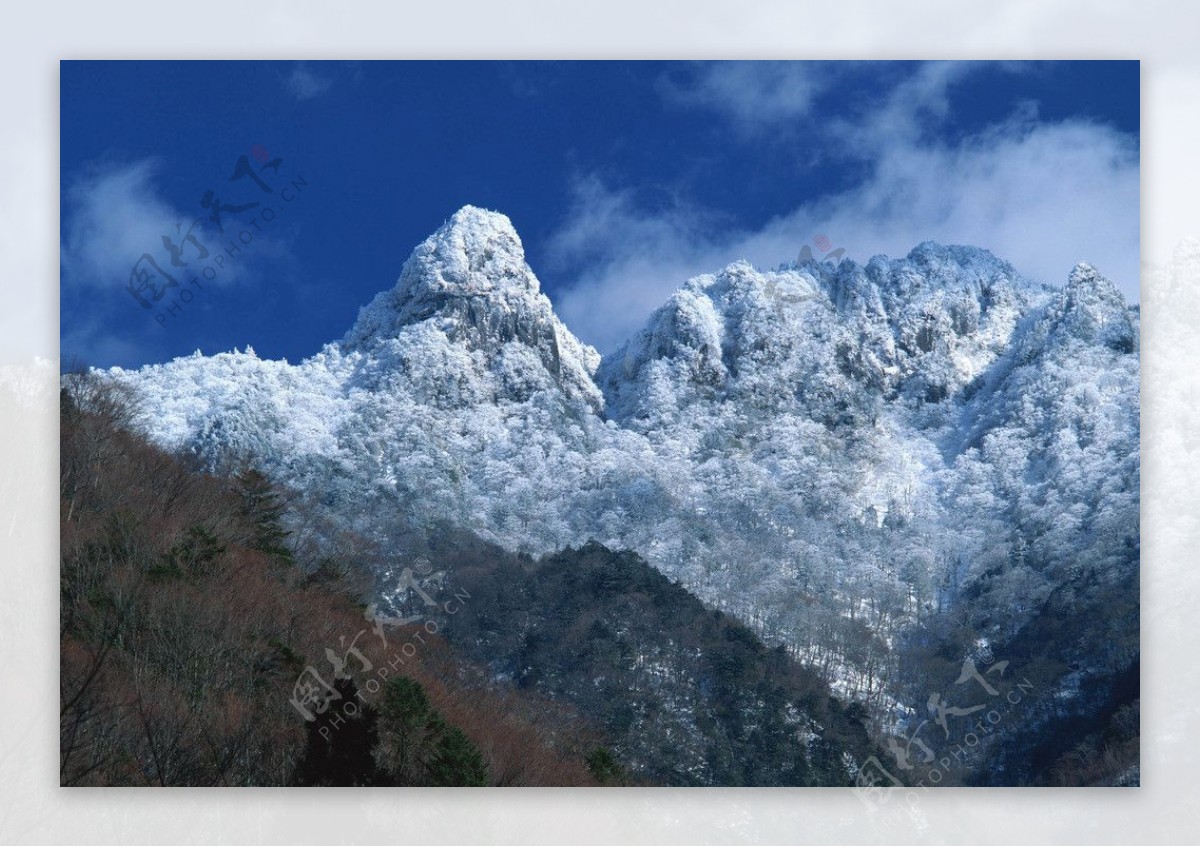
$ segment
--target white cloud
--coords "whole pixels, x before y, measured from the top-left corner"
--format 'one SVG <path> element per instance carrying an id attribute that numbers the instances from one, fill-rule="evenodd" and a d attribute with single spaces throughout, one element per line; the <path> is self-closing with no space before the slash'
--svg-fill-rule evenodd
<path id="1" fill-rule="evenodd" d="M 132 266 L 143 253 L 154 249 L 182 217 L 155 193 L 151 182 L 159 164 L 153 159 L 97 171 L 68 188 L 64 218 L 67 222 L 62 249 L 62 265 L 64 284 L 82 287 L 108 287 L 127 283 Z"/>
<path id="2" fill-rule="evenodd" d="M 293 67 L 290 74 L 285 78 L 285 85 L 288 91 L 298 100 L 306 100 L 315 98 L 327 92 L 333 85 L 332 77 L 321 76 L 313 71 L 309 66 L 302 62 L 297 62 Z"/>
<path id="3" fill-rule="evenodd" d="M 902 254 L 923 239 L 982 246 L 1014 264 L 1023 274 L 1053 285 L 1061 285 L 1076 262 L 1088 261 L 1115 281 L 1132 301 L 1138 297 L 1139 251 L 1139 174 L 1137 150 L 1129 138 L 1108 128 L 1080 121 L 1055 124 L 1011 124 L 953 147 L 900 146 L 883 154 L 871 179 L 848 193 L 800 208 L 787 223 L 821 226 L 851 255 L 864 260 L 874 253 Z"/>
<path id="4" fill-rule="evenodd" d="M 712 217 L 692 207 L 677 204 L 664 211 L 645 213 L 639 209 L 632 191 L 611 191 L 596 176 L 579 179 L 573 187 L 574 200 L 566 222 L 549 242 L 548 256 L 552 266 L 583 263 L 584 269 L 569 288 L 554 295 L 556 310 L 575 334 L 606 352 L 638 330 L 646 317 L 689 277 L 712 268 L 721 250 L 710 239 Z"/>
<path id="5" fill-rule="evenodd" d="M 868 156 L 873 156 L 899 143 L 916 143 L 922 136 L 924 127 L 929 124 L 936 125 L 950 115 L 949 93 L 951 88 L 981 67 L 979 62 L 923 62 L 910 76 L 899 81 L 879 105 L 851 118 L 834 118 L 829 125 L 829 133 L 846 151 Z M 1010 63 L 1002 66 L 1014 70 L 1021 66 Z"/>
<path id="6" fill-rule="evenodd" d="M 179 210 L 159 194 L 154 181 L 162 163 L 152 158 L 129 164 L 98 168 L 68 187 L 64 212 L 65 225 L 61 260 L 64 286 L 111 291 L 123 290 L 130 281 L 131 272 L 142 256 L 148 252 L 159 266 L 182 281 L 183 272 L 173 271 L 164 236 L 181 249 L 180 260 L 190 268 L 205 250 L 212 257 L 234 238 L 226 222 L 226 235 L 221 235 L 201 206 L 199 188 L 194 209 Z M 224 260 L 212 283 L 219 286 L 246 281 L 246 258 L 238 262 Z M 262 235 L 256 239 L 255 253 L 276 254 L 279 248 Z M 196 241 L 185 241 L 189 231 Z"/>
<path id="7" fill-rule="evenodd" d="M 754 131 L 804 116 L 811 110 L 814 100 L 833 75 L 834 65 L 825 63 L 718 61 L 695 66 L 683 77 L 667 74 L 658 80 L 659 91 L 667 101 L 682 105 L 706 107 L 724 114 L 743 130 Z"/>
<path id="8" fill-rule="evenodd" d="M 715 228 L 712 216 L 682 203 L 655 213 L 639 210 L 630 193 L 609 191 L 595 179 L 580 180 L 569 218 L 551 245 L 554 260 L 584 266 L 571 285 L 554 297 L 561 316 L 578 336 L 607 352 L 641 327 L 649 313 L 693 274 L 713 272 L 740 258 L 768 268 L 795 259 L 801 248 L 821 233 L 861 264 L 877 253 L 901 257 L 923 240 L 984 246 L 1031 278 L 1060 286 L 1076 262 L 1088 261 L 1119 285 L 1131 302 L 1139 298 L 1139 161 L 1135 139 L 1108 127 L 1082 121 L 1040 122 L 1029 103 L 1017 109 L 1010 119 L 953 144 L 931 138 L 921 127 L 946 116 L 946 90 L 967 72 L 961 64 L 924 65 L 910 79 L 895 88 L 883 107 L 854 124 L 843 122 L 831 127 L 831 143 L 851 146 L 872 165 L 868 176 L 857 186 L 841 194 L 804 202 L 755 231 Z"/>
<path id="9" fill-rule="evenodd" d="M 64 356 L 77 355 L 91 363 L 137 363 L 137 351 L 161 342 L 162 325 L 154 318 L 179 299 L 197 277 L 206 295 L 188 309 L 211 309 L 216 290 L 254 286 L 269 266 L 275 276 L 290 263 L 289 237 L 295 235 L 286 222 L 278 222 L 270 233 L 254 230 L 251 243 L 239 238 L 241 231 L 251 231 L 245 221 L 258 210 L 223 214 L 224 234 L 211 221 L 200 201 L 207 184 L 197 184 L 194 206 L 179 210 L 159 192 L 155 179 L 163 163 L 152 158 L 128 164 L 99 166 L 66 188 L 62 212 L 63 226 L 60 253 L 63 319 L 61 346 Z M 128 288 L 136 265 L 145 272 L 149 288 L 138 288 L 142 297 L 152 304 L 145 310 L 131 295 Z M 118 313 L 134 313 L 144 321 L 128 323 L 112 320 Z M 173 264 L 164 236 L 179 250 L 180 267 Z M 246 194 L 221 198 L 223 203 L 247 202 Z M 173 278 L 178 286 L 170 286 L 159 271 Z M 163 294 L 160 303 L 153 300 L 155 290 Z M 148 254 L 159 270 L 142 258 Z"/>

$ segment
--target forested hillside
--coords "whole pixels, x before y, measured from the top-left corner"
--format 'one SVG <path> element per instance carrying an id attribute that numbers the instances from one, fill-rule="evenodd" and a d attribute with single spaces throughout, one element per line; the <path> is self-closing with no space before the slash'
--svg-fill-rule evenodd
<path id="1" fill-rule="evenodd" d="M 124 393 L 85 375 L 69 375 L 62 390 L 62 629 L 61 778 L 63 785 L 852 785 L 859 763 L 878 752 L 868 737 L 862 707 L 834 700 L 826 684 L 779 649 L 770 650 L 744 626 L 703 604 L 631 553 L 612 553 L 596 543 L 537 560 L 512 554 L 450 527 L 428 539 L 418 560 L 423 579 L 392 593 L 392 607 L 377 606 L 369 544 L 327 526 L 319 553 L 284 529 L 283 514 L 303 509 L 303 500 L 250 467 L 225 476 L 151 446 L 131 429 L 139 409 Z M 327 686 L 322 700 L 307 700 L 297 692 L 311 681 Z"/>
<path id="2" fill-rule="evenodd" d="M 528 693 L 491 687 L 485 673 L 420 625 L 389 626 L 380 633 L 364 617 L 364 583 L 351 557 L 297 562 L 279 519 L 284 496 L 258 472 L 213 476 L 146 443 L 127 428 L 137 413 L 126 397 L 85 377 L 69 376 L 62 394 L 61 759 L 62 785 L 294 785 L 300 784 L 595 785 L 586 757 L 603 746 L 603 736 L 567 709 Z M 294 705 L 297 682 L 311 666 L 340 696 L 309 723 Z M 345 660 L 345 679 L 337 679 L 329 656 Z"/>
<path id="3" fill-rule="evenodd" d="M 802 667 L 782 648 L 769 649 L 749 629 L 728 616 L 711 609 L 630 552 L 613 552 L 595 542 L 537 559 L 515 555 L 450 531 L 439 533 L 430 557 L 447 572 L 450 584 L 471 593 L 473 611 L 447 619 L 449 641 L 478 661 L 486 662 L 495 679 L 525 690 L 539 691 L 567 701 L 606 730 L 619 760 L 638 781 L 674 785 L 852 785 L 860 763 L 879 752 L 868 736 L 863 705 L 836 700 L 818 674 Z"/>

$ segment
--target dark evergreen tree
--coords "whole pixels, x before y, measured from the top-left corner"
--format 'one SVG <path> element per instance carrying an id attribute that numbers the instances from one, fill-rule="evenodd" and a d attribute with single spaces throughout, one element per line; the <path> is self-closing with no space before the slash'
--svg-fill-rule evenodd
<path id="1" fill-rule="evenodd" d="M 286 506 L 278 491 L 269 478 L 255 468 L 248 468 L 237 474 L 237 489 L 243 504 L 242 514 L 251 524 L 253 531 L 250 546 L 263 552 L 283 563 L 290 564 L 294 562 L 294 557 L 286 542 L 290 532 L 283 528 L 282 519 Z"/>
<path id="2" fill-rule="evenodd" d="M 400 677 L 389 681 L 385 687 L 381 711 L 382 742 L 379 755 L 391 781 L 399 785 L 452 786 L 482 786 L 487 784 L 488 772 L 481 752 L 460 729 L 448 723 L 430 704 L 420 684 L 409 678 Z"/>
<path id="3" fill-rule="evenodd" d="M 432 746 L 426 768 L 428 776 L 427 784 L 434 786 L 482 787 L 487 784 L 487 767 L 479 750 L 458 727 L 447 724 L 441 716 L 435 712 L 427 725 L 427 736 Z"/>
<path id="4" fill-rule="evenodd" d="M 430 717 L 430 706 L 421 685 L 408 678 L 402 677 L 391 680 L 386 684 L 381 709 L 384 734 L 389 747 L 388 770 L 399 784 L 410 784 L 420 778 L 421 766 L 420 758 L 423 730 Z"/>
<path id="5" fill-rule="evenodd" d="M 214 533 L 202 524 L 195 524 L 187 529 L 182 539 L 166 552 L 162 562 L 151 568 L 149 572 L 152 578 L 168 578 L 183 577 L 194 580 L 205 577 L 216 571 L 227 548 Z"/>
<path id="6" fill-rule="evenodd" d="M 584 758 L 590 773 L 596 781 L 602 785 L 622 785 L 627 783 L 627 776 L 624 769 L 607 747 L 595 747 Z"/>

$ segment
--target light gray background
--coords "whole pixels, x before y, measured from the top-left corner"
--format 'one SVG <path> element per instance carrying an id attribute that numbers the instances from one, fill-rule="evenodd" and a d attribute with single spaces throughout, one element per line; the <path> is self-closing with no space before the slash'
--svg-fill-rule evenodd
<path id="1" fill-rule="evenodd" d="M 1177 2 L 740 2 L 613 0 L 583 4 L 563 2 L 286 3 L 275 0 L 188 3 L 146 2 L 6 4 L 0 31 L 0 256 L 0 382 L 20 386 L 28 405 L 0 422 L 0 758 L 0 841 L 11 843 L 317 842 L 456 843 L 1026 842 L 1095 843 L 1194 842 L 1200 835 L 1195 809 L 1200 667 L 1193 654 L 1200 628 L 1200 528 L 1193 480 L 1200 472 L 1200 240 L 1200 171 L 1194 164 L 1200 145 L 1200 6 Z M 893 819 L 869 813 L 849 789 L 532 790 L 65 790 L 58 788 L 57 564 L 58 62 L 60 58 L 402 58 L 1141 58 L 1142 62 L 1143 226 L 1143 787 L 1135 790 L 948 790 L 923 794 L 916 814 Z"/>

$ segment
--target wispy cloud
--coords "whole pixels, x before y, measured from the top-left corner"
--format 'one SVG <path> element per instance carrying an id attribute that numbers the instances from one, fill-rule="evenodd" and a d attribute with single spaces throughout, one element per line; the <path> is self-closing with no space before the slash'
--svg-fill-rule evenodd
<path id="1" fill-rule="evenodd" d="M 950 116 L 950 90 L 982 67 L 981 63 L 936 61 L 919 64 L 912 74 L 901 79 L 877 101 L 870 101 L 859 110 L 830 119 L 826 128 L 830 139 L 836 142 L 844 155 L 874 156 L 898 144 L 919 142 L 928 130 L 942 125 Z M 1011 63 L 1002 66 L 1012 70 L 1018 69 L 1019 65 Z"/>
<path id="2" fill-rule="evenodd" d="M 332 86 L 334 81 L 332 76 L 318 74 L 308 64 L 297 61 L 284 81 L 288 92 L 299 101 L 307 100 L 315 98 L 327 92 Z"/>
<path id="3" fill-rule="evenodd" d="M 69 187 L 65 198 L 62 261 L 63 285 L 75 288 L 119 290 L 128 284 L 133 266 L 143 254 L 150 253 L 165 265 L 164 236 L 180 246 L 189 230 L 206 249 L 218 250 L 223 238 L 203 214 L 197 190 L 197 206 L 189 211 L 177 208 L 162 196 L 154 183 L 163 163 L 156 159 L 147 159 L 131 163 L 97 167 Z M 245 264 L 228 262 L 214 283 L 218 286 L 245 281 Z M 200 251 L 190 242 L 183 246 L 189 258 Z"/>
<path id="4" fill-rule="evenodd" d="M 925 130 L 948 115 L 947 92 L 968 70 L 959 64 L 922 65 L 915 74 L 895 87 L 882 106 L 854 122 L 843 120 L 829 125 L 829 141 L 869 161 L 869 173 L 856 187 L 799 205 L 754 231 L 715 226 L 712 214 L 681 202 L 665 210 L 640 208 L 631 192 L 612 190 L 595 178 L 579 179 L 569 217 L 552 243 L 551 258 L 578 269 L 574 283 L 556 296 L 556 306 L 574 332 L 606 351 L 639 329 L 648 315 L 691 275 L 714 271 L 740 258 L 768 268 L 795 259 L 801 247 L 821 232 L 860 263 L 879 253 L 901 257 L 923 240 L 982 246 L 1013 263 L 1024 275 L 1059 286 L 1077 261 L 1088 261 L 1114 280 L 1132 301 L 1138 299 L 1139 166 L 1136 140 L 1107 126 L 1080 121 L 1040 122 L 1032 104 L 1021 104 L 1008 119 L 953 143 Z"/>
<path id="5" fill-rule="evenodd" d="M 754 132 L 806 116 L 813 108 L 815 99 L 836 76 L 835 64 L 822 63 L 722 61 L 685 66 L 683 70 L 665 73 L 658 81 L 659 92 L 667 102 L 684 106 L 706 108 L 724 115 L 743 131 Z"/>
<path id="6" fill-rule="evenodd" d="M 66 196 L 65 225 L 62 249 L 63 284 L 81 287 L 109 287 L 127 282 L 132 264 L 142 253 L 155 247 L 163 234 L 183 217 L 155 193 L 151 183 L 160 163 L 152 158 L 131 164 L 99 169 L 70 186 Z"/>
<path id="7" fill-rule="evenodd" d="M 229 225 L 240 217 L 226 211 L 223 235 L 200 204 L 205 185 L 197 186 L 195 205 L 182 210 L 165 197 L 157 182 L 164 163 L 154 158 L 129 163 L 96 165 L 65 189 L 62 213 L 61 276 L 63 314 L 69 314 L 71 330 L 61 336 L 63 355 L 78 355 L 86 361 L 136 362 L 139 349 L 161 343 L 161 326 L 154 318 L 183 295 L 191 280 L 201 274 L 206 298 L 188 309 L 209 309 L 214 305 L 209 299 L 220 289 L 255 287 L 268 265 L 276 271 L 291 262 L 287 227 L 281 224 L 276 235 L 255 230 L 252 249 L 237 237 L 245 224 Z M 123 336 L 114 334 L 112 317 L 119 309 L 145 313 L 145 336 L 131 341 L 128 328 Z M 146 273 L 153 289 L 136 288 L 153 307 L 145 310 L 129 291 L 136 266 Z M 172 263 L 171 247 L 178 250 L 179 267 Z M 154 291 L 163 293 L 161 303 L 150 300 Z M 168 285 L 163 273 L 169 275 L 178 285 Z"/>
<path id="8" fill-rule="evenodd" d="M 546 253 L 552 268 L 582 267 L 571 286 L 554 296 L 556 309 L 576 335 L 606 352 L 631 335 L 658 306 L 688 277 L 711 268 L 712 261 L 717 261 L 719 221 L 707 211 L 680 202 L 650 213 L 637 204 L 634 191 L 609 189 L 596 175 L 578 178 L 572 188 L 573 202 L 565 223 L 552 238 Z"/>

